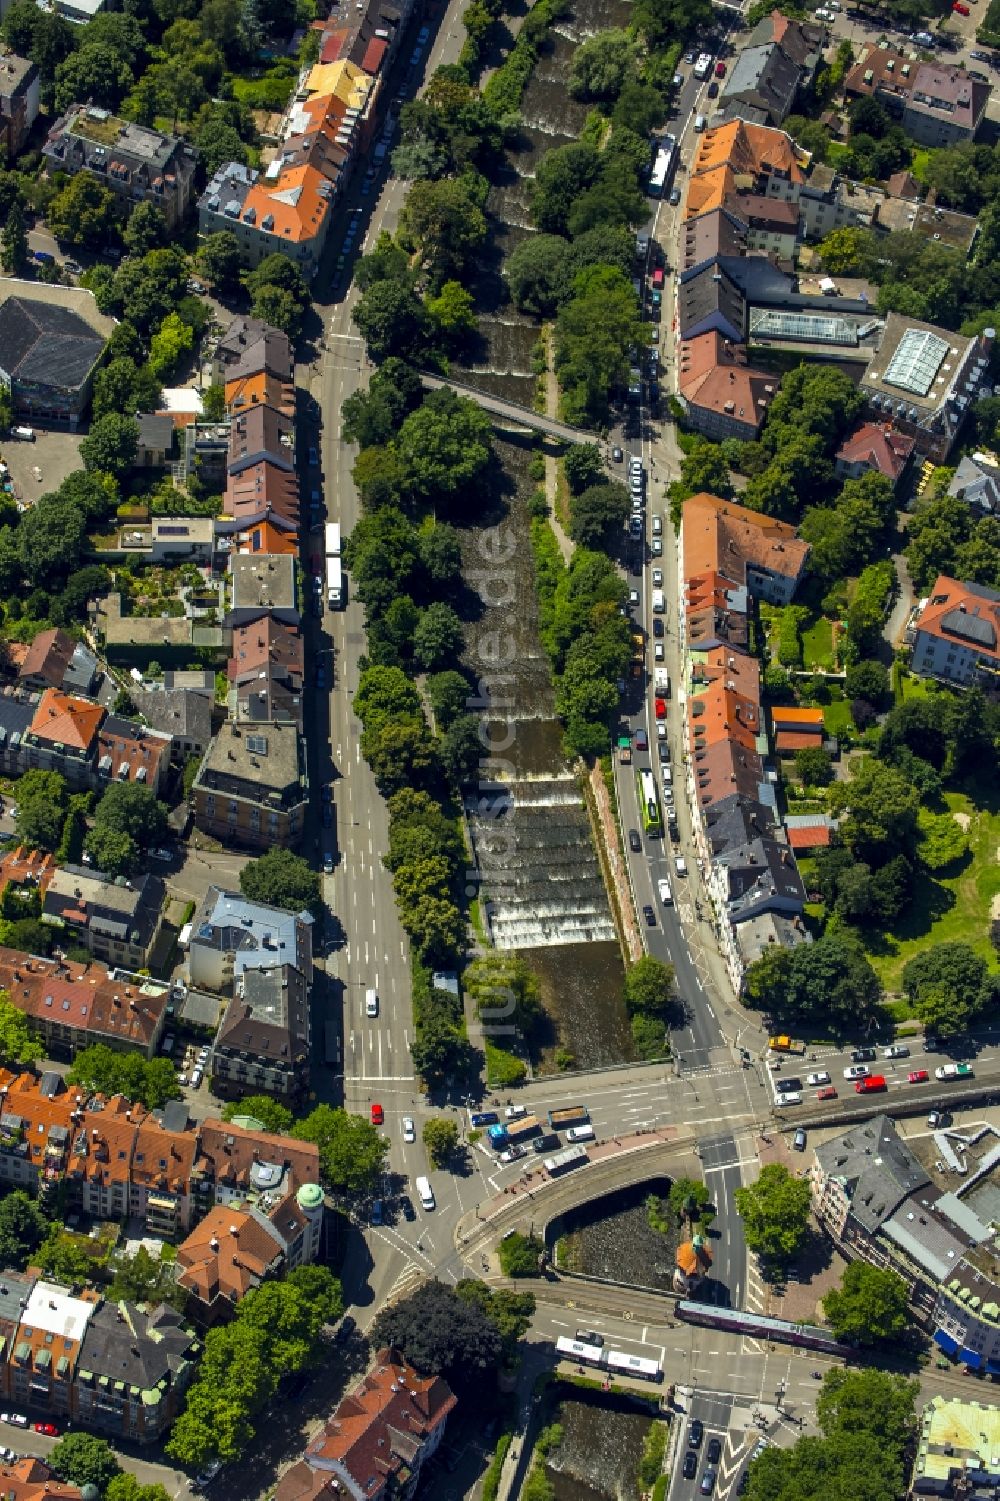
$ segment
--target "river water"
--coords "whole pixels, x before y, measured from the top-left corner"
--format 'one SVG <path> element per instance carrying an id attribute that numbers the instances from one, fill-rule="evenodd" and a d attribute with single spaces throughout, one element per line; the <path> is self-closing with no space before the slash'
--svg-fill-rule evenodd
<path id="1" fill-rule="evenodd" d="M 638 1470 L 647 1434 L 653 1421 L 651 1413 L 611 1395 L 581 1390 L 561 1402 L 555 1417 L 563 1429 L 562 1442 L 547 1457 L 545 1467 L 557 1501 L 639 1501 Z"/>
<path id="2" fill-rule="evenodd" d="M 670 1187 L 668 1180 L 653 1180 L 629 1186 L 590 1204 L 581 1205 L 550 1228 L 550 1235 L 558 1241 L 558 1264 L 561 1268 L 607 1279 L 613 1282 L 664 1291 L 670 1289 L 676 1248 L 680 1238 L 679 1228 L 672 1221 L 670 1234 L 661 1234 L 650 1226 L 644 1203 L 651 1194 L 665 1199 Z"/>

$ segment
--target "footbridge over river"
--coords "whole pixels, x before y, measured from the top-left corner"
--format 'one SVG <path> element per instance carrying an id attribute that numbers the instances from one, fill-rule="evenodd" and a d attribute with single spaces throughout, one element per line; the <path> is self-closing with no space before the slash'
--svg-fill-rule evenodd
<path id="1" fill-rule="evenodd" d="M 494 420 L 494 426 L 537 431 L 569 444 L 594 441 L 599 435 L 593 431 L 573 426 L 506 399 L 490 395 L 464 383 L 424 373 L 422 379 L 426 388 L 433 390 L 447 387 L 457 394 L 473 401 Z"/>

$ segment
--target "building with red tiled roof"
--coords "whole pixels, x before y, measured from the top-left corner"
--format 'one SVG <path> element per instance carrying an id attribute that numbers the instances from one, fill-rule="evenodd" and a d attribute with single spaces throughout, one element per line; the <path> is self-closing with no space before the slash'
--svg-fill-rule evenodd
<path id="1" fill-rule="evenodd" d="M 54 855 L 49 852 L 21 846 L 6 851 L 0 858 L 0 895 L 10 887 L 18 888 L 34 897 L 44 894 L 48 884 L 57 868 Z"/>
<path id="2" fill-rule="evenodd" d="M 690 425 L 698 431 L 718 440 L 733 436 L 747 442 L 757 437 L 765 419 L 767 406 L 776 392 L 775 376 L 748 366 L 745 348 L 718 331 L 711 330 L 678 343 L 678 391 Z"/>
<path id="3" fill-rule="evenodd" d="M 684 581 L 695 581 L 699 576 L 715 574 L 749 589 L 752 594 L 775 604 L 784 604 L 790 601 L 802 577 L 810 550 L 808 544 L 798 539 L 792 526 L 717 497 L 702 492 L 685 501 L 683 511 Z"/>
<path id="4" fill-rule="evenodd" d="M 108 781 L 128 781 L 148 786 L 158 794 L 164 790 L 168 774 L 172 741 L 169 735 L 109 713 L 99 730 L 97 750 L 99 775 Z"/>
<path id="5" fill-rule="evenodd" d="M 190 1226 L 193 1214 L 192 1195 L 192 1169 L 198 1149 L 197 1136 L 193 1131 L 171 1131 L 150 1115 L 141 1120 L 136 1133 L 130 1177 L 129 1212 L 141 1218 L 152 1231 L 171 1238 Z"/>
<path id="6" fill-rule="evenodd" d="M 92 783 L 94 771 L 94 754 L 98 732 L 106 712 L 101 705 L 72 696 L 52 687 L 43 692 L 22 743 L 26 753 L 32 753 L 31 765 L 58 772 L 75 788 Z"/>
<path id="7" fill-rule="evenodd" d="M 115 979 L 103 963 L 79 964 L 71 961 L 28 956 L 16 950 L 0 947 L 0 987 L 8 992 L 11 1003 L 30 1017 L 50 1053 L 69 1058 L 82 1048 L 100 1042 L 119 1050 L 138 1051 L 148 1058 L 154 1055 L 165 1025 L 170 985 L 147 976 L 116 972 Z"/>
<path id="8" fill-rule="evenodd" d="M 366 1501 L 384 1501 L 413 1495 L 422 1466 L 437 1451 L 457 1400 L 442 1377 L 421 1378 L 398 1354 L 385 1348 L 377 1353 L 374 1366 L 356 1388 L 348 1394 L 309 1444 L 302 1459 L 282 1476 L 275 1492 L 275 1501 L 320 1501 L 339 1493 Z"/>
<path id="9" fill-rule="evenodd" d="M 26 686 L 42 689 L 47 687 L 60 688 L 73 655 L 75 643 L 68 633 L 58 628 L 38 632 L 31 643 L 18 672 L 19 680 Z"/>
<path id="10" fill-rule="evenodd" d="M 962 686 L 975 684 L 993 692 L 1000 690 L 1000 593 L 980 585 L 964 583 L 943 575 L 938 577 L 928 596 L 919 602 L 907 627 L 906 640 L 911 647 L 910 668 L 919 675 L 933 677 Z"/>
<path id="11" fill-rule="evenodd" d="M 832 835 L 832 826 L 826 815 L 799 815 L 786 817 L 786 834 L 789 846 L 793 851 L 808 852 L 816 849 L 829 847 Z"/>
<path id="12" fill-rule="evenodd" d="M 257 1216 L 226 1206 L 216 1206 L 205 1216 L 177 1248 L 178 1284 L 187 1291 L 198 1306 L 195 1316 L 200 1324 L 208 1326 L 228 1320 L 243 1297 L 266 1279 L 277 1276 L 283 1265 L 284 1247 L 264 1216 Z"/>
<path id="13" fill-rule="evenodd" d="M 865 422 L 844 440 L 835 455 L 837 473 L 847 478 L 857 478 L 869 471 L 882 474 L 896 487 L 900 481 L 915 447 L 914 439 L 894 430 L 891 424 L 870 422 Z"/>
<path id="14" fill-rule="evenodd" d="M 81 1501 L 82 1493 L 76 1485 L 65 1483 L 56 1479 L 54 1473 L 43 1460 L 32 1456 L 26 1456 L 11 1463 L 0 1466 L 0 1494 L 4 1501 Z"/>

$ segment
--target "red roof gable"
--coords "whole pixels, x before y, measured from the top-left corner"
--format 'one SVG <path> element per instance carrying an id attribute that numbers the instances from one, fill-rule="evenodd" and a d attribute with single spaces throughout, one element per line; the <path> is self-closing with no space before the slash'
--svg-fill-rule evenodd
<path id="1" fill-rule="evenodd" d="M 375 37 L 369 43 L 361 62 L 361 67 L 363 71 L 373 76 L 377 74 L 388 47 L 388 41 L 382 38 Z"/>

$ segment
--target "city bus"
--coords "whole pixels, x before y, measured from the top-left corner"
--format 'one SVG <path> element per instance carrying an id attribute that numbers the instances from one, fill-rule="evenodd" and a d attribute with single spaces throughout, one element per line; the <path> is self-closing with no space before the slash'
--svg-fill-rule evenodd
<path id="1" fill-rule="evenodd" d="M 662 818 L 655 780 L 651 771 L 648 769 L 637 772 L 636 777 L 637 793 L 644 830 L 647 834 L 657 836 L 662 835 Z"/>
<path id="2" fill-rule="evenodd" d="M 628 1376 L 656 1383 L 663 1381 L 662 1367 L 655 1361 L 560 1336 L 556 1341 L 556 1351 L 559 1359 L 575 1362 L 579 1365 L 592 1367 L 604 1371 L 610 1375 Z"/>

